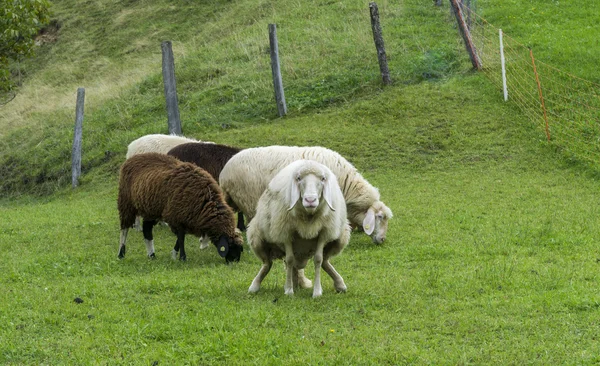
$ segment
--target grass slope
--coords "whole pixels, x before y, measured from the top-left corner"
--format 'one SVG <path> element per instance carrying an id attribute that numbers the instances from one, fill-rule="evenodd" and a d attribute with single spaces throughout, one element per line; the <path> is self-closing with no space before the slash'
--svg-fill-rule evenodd
<path id="1" fill-rule="evenodd" d="M 64 189 L 70 146 L 62 107 L 24 117 L 32 126 L 13 127 L 2 139 L 4 159 L 11 159 L 15 168 L 3 177 L 3 193 L 11 197 L 0 200 L 0 287 L 0 364 L 331 364 L 585 364 L 598 362 L 598 237 L 596 172 L 564 161 L 544 143 L 544 137 L 481 76 L 468 72 L 468 61 L 446 10 L 416 1 L 379 5 L 394 20 L 384 25 L 384 33 L 396 35 L 388 44 L 396 85 L 381 90 L 375 63 L 364 62 L 373 53 L 364 3 L 325 3 L 241 1 L 206 3 L 206 8 L 223 10 L 201 22 L 181 21 L 196 30 L 197 37 L 184 37 L 187 27 L 171 28 L 168 21 L 155 28 L 178 35 L 188 43 L 179 47 L 180 99 L 185 132 L 199 138 L 246 147 L 272 144 L 325 145 L 345 155 L 379 191 L 394 213 L 385 245 L 374 246 L 367 236 L 355 233 L 347 249 L 332 261 L 349 286 L 348 294 L 335 294 L 330 279 L 324 276 L 324 297 L 312 300 L 310 290 L 301 290 L 291 298 L 283 296 L 284 266 L 276 264 L 256 296 L 246 292 L 261 263 L 248 249 L 239 263 L 227 267 L 212 248 L 201 252 L 194 238 L 188 237 L 188 262 L 172 262 L 168 253 L 176 240 L 168 230 L 156 229 L 157 260 L 147 260 L 140 233 L 131 232 L 127 258 L 117 261 L 118 219 L 116 208 L 116 170 L 122 161 L 127 142 L 144 133 L 165 132 L 160 73 L 155 71 L 110 89 L 116 97 L 94 102 L 86 111 L 84 173 L 78 190 Z M 289 79 L 291 114 L 282 120 L 274 117 L 264 36 L 267 22 L 278 22 L 280 41 L 291 51 L 284 66 Z M 111 14 L 128 14 L 127 7 L 145 8 L 143 3 L 85 2 Z M 332 20 L 352 37 L 317 36 L 332 28 Z M 82 28 L 103 25 L 115 33 L 128 27 L 107 27 L 112 15 L 97 23 L 80 21 Z M 37 81 L 54 66 L 50 64 L 28 74 Z M 105 56 L 122 60 L 117 47 Z M 168 6 L 156 1 L 157 6 L 168 18 Z M 331 51 L 330 44 L 342 42 L 342 51 Z M 200 12 L 192 5 L 178 15 Z M 54 193 L 42 197 L 18 192 Z M 118 67 L 107 62 L 108 75 Z M 90 36 L 89 45 L 104 39 Z"/>

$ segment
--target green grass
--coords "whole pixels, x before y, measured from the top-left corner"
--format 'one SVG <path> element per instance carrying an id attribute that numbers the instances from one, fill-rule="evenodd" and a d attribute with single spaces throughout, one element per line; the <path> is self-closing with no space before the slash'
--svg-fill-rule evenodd
<path id="1" fill-rule="evenodd" d="M 486 363 L 536 362 L 546 364 L 597 361 L 598 262 L 595 239 L 598 234 L 595 183 L 586 174 L 556 166 L 550 159 L 540 159 L 546 166 L 526 171 L 511 162 L 481 163 L 433 172 L 392 170 L 384 164 L 367 174 L 395 213 L 385 246 L 374 246 L 365 235 L 354 234 L 348 249 L 333 261 L 349 287 L 348 294 L 335 294 L 330 279 L 324 279 L 324 297 L 313 301 L 310 290 L 301 290 L 291 299 L 283 295 L 284 274 L 278 262 L 257 296 L 245 292 L 261 263 L 247 251 L 239 264 L 225 266 L 213 250 L 200 251 L 192 238 L 188 238 L 188 263 L 173 262 L 168 255 L 175 238 L 165 229 L 156 230 L 157 260 L 147 260 L 140 233 L 131 233 L 127 258 L 117 261 L 118 233 L 115 180 L 63 194 L 46 202 L 22 202 L 1 209 L 0 239 L 4 259 L 0 265 L 5 292 L 0 313 L 2 318 L 1 346 L 2 363 L 153 363 L 280 363 Z M 81 305 L 73 302 L 75 296 L 85 300 Z"/>
<path id="2" fill-rule="evenodd" d="M 497 27 L 501 28 L 506 34 L 533 49 L 536 58 L 545 62 L 561 70 L 596 83 L 600 83 L 600 76 L 596 66 L 600 60 L 598 49 L 599 42 L 597 37 L 590 37 L 591 33 L 598 31 L 597 13 L 600 9 L 600 3 L 592 1 L 571 2 L 554 0 L 550 1 L 540 0 L 514 0 L 499 2 L 487 0 L 478 0 L 478 13 Z"/>
<path id="3" fill-rule="evenodd" d="M 598 342 L 599 276 L 597 170 L 567 159 L 545 143 L 545 137 L 481 75 L 473 73 L 447 8 L 436 8 L 429 2 L 379 3 L 394 86 L 381 88 L 366 5 L 360 2 L 220 1 L 181 4 L 95 1 L 80 4 L 86 11 L 70 11 L 73 1 L 56 1 L 56 15 L 63 23 L 58 43 L 46 47 L 25 66 L 29 78 L 16 103 L 0 109 L 0 168 L 1 180 L 0 218 L 0 364 L 12 364 L 404 364 L 591 364 L 600 362 Z M 214 249 L 200 250 L 196 238 L 188 237 L 188 262 L 170 260 L 175 238 L 166 228 L 155 229 L 157 260 L 147 260 L 141 233 L 130 232 L 126 259 L 118 260 L 117 172 L 128 142 L 146 133 L 166 132 L 160 65 L 160 40 L 173 39 L 184 132 L 193 137 L 245 147 L 275 144 L 324 145 L 342 153 L 381 193 L 383 201 L 394 211 L 385 245 L 375 246 L 367 236 L 355 232 L 347 249 L 332 261 L 348 286 L 347 294 L 336 294 L 330 279 L 323 276 L 324 297 L 312 300 L 310 290 L 300 290 L 290 299 L 283 294 L 283 265 L 277 262 L 257 295 L 246 292 L 261 263 L 247 247 L 240 262 L 227 267 Z M 70 190 L 70 156 L 75 88 L 86 85 L 83 174 L 79 189 Z M 266 30 L 270 22 L 277 23 L 289 116 L 277 119 L 272 96 Z M 509 16 L 533 2 L 494 3 L 477 1 L 481 14 L 497 25 L 526 41 L 529 33 L 544 34 L 535 22 L 512 21 Z M 558 47 L 564 30 L 542 23 L 549 36 L 539 43 L 540 52 L 555 55 L 549 45 Z M 597 77 L 594 63 L 581 62 L 581 77 Z M 580 13 L 567 6 L 551 9 L 569 20 Z M 570 30 L 590 41 L 592 35 L 572 21 Z M 583 56 L 577 42 L 563 41 L 569 52 Z M 47 98 L 36 96 L 33 86 L 52 91 Z"/>

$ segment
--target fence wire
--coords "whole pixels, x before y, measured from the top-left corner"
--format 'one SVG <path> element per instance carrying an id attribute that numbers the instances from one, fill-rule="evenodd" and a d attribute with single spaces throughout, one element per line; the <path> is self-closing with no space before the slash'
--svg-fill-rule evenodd
<path id="1" fill-rule="evenodd" d="M 508 100 L 518 106 L 529 119 L 539 126 L 541 131 L 549 137 L 549 141 L 578 159 L 582 159 L 595 164 L 600 163 L 600 85 L 577 77 L 549 65 L 535 58 L 535 52 L 503 33 L 503 44 L 508 94 Z M 464 11 L 469 20 L 470 33 L 477 52 L 482 63 L 482 71 L 500 91 L 502 96 L 503 85 L 501 63 L 499 30 L 465 6 Z"/>

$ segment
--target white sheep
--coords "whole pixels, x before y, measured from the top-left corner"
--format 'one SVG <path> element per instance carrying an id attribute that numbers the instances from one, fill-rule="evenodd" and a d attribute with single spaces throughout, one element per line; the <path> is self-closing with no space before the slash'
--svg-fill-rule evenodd
<path id="1" fill-rule="evenodd" d="M 131 142 L 128 146 L 126 155 L 126 159 L 138 154 L 152 152 L 167 154 L 169 150 L 183 143 L 196 142 L 202 142 L 198 140 L 186 137 L 176 135 L 154 134 L 150 134 L 141 137 Z"/>
<path id="2" fill-rule="evenodd" d="M 271 146 L 245 149 L 232 157 L 224 167 L 219 177 L 219 183 L 223 190 L 227 201 L 234 209 L 242 212 L 249 222 L 255 215 L 259 198 L 271 180 L 279 170 L 295 160 L 304 159 L 317 161 L 328 167 L 335 175 L 344 195 L 349 221 L 355 227 L 360 227 L 365 233 L 371 237 L 374 243 L 379 244 L 385 241 L 388 227 L 388 221 L 393 215 L 391 210 L 381 201 L 379 192 L 358 172 L 354 166 L 338 153 L 327 148 L 319 147 Z"/>
<path id="3" fill-rule="evenodd" d="M 292 295 L 298 282 L 299 271 L 304 269 L 309 259 L 313 257 L 315 272 L 313 297 L 318 297 L 322 295 L 320 272 L 321 267 L 330 275 L 338 292 L 345 292 L 347 288 L 343 279 L 329 262 L 329 258 L 340 253 L 350 240 L 351 229 L 346 217 L 346 207 L 342 192 L 333 173 L 325 165 L 309 160 L 297 160 L 286 166 L 277 173 L 259 199 L 255 217 L 248 226 L 247 237 L 253 251 L 264 263 L 249 288 L 249 292 L 257 292 L 260 288 L 261 283 L 270 270 L 273 259 L 285 257 L 286 270 L 285 295 Z"/>

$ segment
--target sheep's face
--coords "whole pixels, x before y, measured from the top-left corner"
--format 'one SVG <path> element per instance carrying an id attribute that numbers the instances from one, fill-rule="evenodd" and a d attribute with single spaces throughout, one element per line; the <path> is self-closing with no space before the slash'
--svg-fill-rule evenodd
<path id="1" fill-rule="evenodd" d="M 218 252 L 220 256 L 225 258 L 226 263 L 234 262 L 238 262 L 241 256 L 241 252 L 243 252 L 243 244 L 241 235 L 237 231 L 233 238 L 226 235 L 221 235 L 217 244 L 216 244 Z"/>
<path id="2" fill-rule="evenodd" d="M 385 241 L 388 227 L 388 221 L 393 215 L 391 210 L 380 201 L 377 201 L 369 208 L 363 222 L 363 229 L 366 234 L 370 236 L 375 244 L 380 244 Z"/>
<path id="3" fill-rule="evenodd" d="M 321 204 L 323 199 L 329 206 L 333 210 L 331 195 L 331 180 L 327 171 L 316 166 L 308 164 L 305 168 L 297 170 L 294 174 L 289 193 L 290 195 L 288 205 L 290 210 L 295 206 L 298 200 L 301 200 L 302 205 L 308 214 L 314 214 Z"/>

